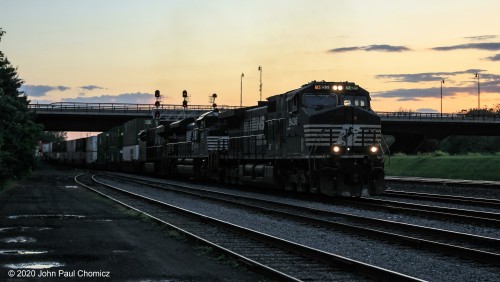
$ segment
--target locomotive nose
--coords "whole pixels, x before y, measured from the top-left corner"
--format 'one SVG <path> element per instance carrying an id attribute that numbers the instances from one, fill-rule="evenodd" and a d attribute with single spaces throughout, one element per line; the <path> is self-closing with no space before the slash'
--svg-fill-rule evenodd
<path id="1" fill-rule="evenodd" d="M 335 109 L 327 109 L 310 114 L 310 122 L 318 124 L 337 123 L 360 124 L 375 124 L 380 123 L 380 117 L 374 113 L 361 108 L 347 106 L 343 106 Z"/>

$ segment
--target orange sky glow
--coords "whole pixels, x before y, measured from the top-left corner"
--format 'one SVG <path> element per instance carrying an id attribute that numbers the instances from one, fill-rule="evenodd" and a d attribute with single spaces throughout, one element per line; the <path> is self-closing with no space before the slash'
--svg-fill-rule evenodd
<path id="1" fill-rule="evenodd" d="M 349 81 L 357 83 L 372 93 L 372 107 L 377 111 L 394 111 L 402 109 L 425 112 L 439 112 L 441 82 L 443 78 L 443 112 L 450 113 L 477 107 L 478 102 L 476 73 L 478 73 L 481 92 L 481 107 L 493 108 L 500 103 L 500 33 L 499 1 L 480 0 L 476 1 L 450 0 L 437 1 L 285 0 L 202 1 L 198 0 L 145 1 L 119 0 L 96 1 L 26 0 L 1 0 L 0 5 L 0 25 L 6 33 L 0 43 L 0 48 L 12 63 L 25 83 L 22 89 L 33 103 L 78 102 L 154 103 L 154 90 L 160 89 L 163 104 L 182 104 L 182 90 L 188 90 L 191 105 L 208 105 L 210 94 L 217 93 L 218 105 L 239 105 L 241 81 L 243 85 L 243 105 L 255 105 L 259 98 L 259 66 L 262 66 L 263 98 L 299 87 L 312 80 Z"/>

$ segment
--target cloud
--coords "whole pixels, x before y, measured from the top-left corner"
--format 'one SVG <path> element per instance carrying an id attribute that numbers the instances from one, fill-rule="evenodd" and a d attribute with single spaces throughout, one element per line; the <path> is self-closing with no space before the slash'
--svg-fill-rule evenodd
<path id="1" fill-rule="evenodd" d="M 456 45 L 450 46 L 436 47 L 432 48 L 433 50 L 440 51 L 447 51 L 465 49 L 475 49 L 482 50 L 495 51 L 500 50 L 500 43 L 498 42 L 492 42 L 488 43 L 473 43 Z"/>
<path id="2" fill-rule="evenodd" d="M 331 49 L 327 52 L 336 53 L 354 51 L 370 51 L 391 52 L 396 52 L 409 51 L 411 50 L 407 47 L 403 46 L 395 46 L 384 44 L 379 45 L 358 46 L 350 47 L 346 47 Z"/>
<path id="3" fill-rule="evenodd" d="M 479 41 L 493 39 L 497 38 L 497 36 L 495 35 L 480 35 L 482 36 L 477 36 L 465 37 L 463 38 L 468 39 L 474 41 Z"/>
<path id="4" fill-rule="evenodd" d="M 86 85 L 88 86 L 84 86 L 78 87 L 85 90 L 90 91 L 98 89 L 104 89 L 103 87 L 92 85 Z"/>
<path id="5" fill-rule="evenodd" d="M 433 87 L 429 88 L 397 89 L 379 92 L 372 92 L 372 98 L 397 98 L 398 101 L 418 101 L 424 98 L 440 98 L 441 92 L 440 87 Z M 473 83 L 467 86 L 449 87 L 443 87 L 443 97 L 452 97 L 460 94 L 477 95 L 477 85 Z M 499 80 L 486 82 L 481 84 L 481 93 L 500 93 L 500 78 Z"/>
<path id="6" fill-rule="evenodd" d="M 57 90 L 58 91 L 65 91 L 71 89 L 70 87 L 62 86 L 58 86 L 38 85 L 23 85 L 20 87 L 20 91 L 22 91 L 26 93 L 26 95 L 34 97 L 41 97 L 45 96 L 48 92 Z"/>
<path id="7" fill-rule="evenodd" d="M 500 54 L 498 54 L 491 56 L 484 59 L 491 61 L 500 61 Z"/>
<path id="8" fill-rule="evenodd" d="M 62 99 L 62 102 L 67 102 L 90 103 L 121 103 L 144 104 L 153 104 L 155 100 L 154 95 L 155 94 L 136 92 L 138 93 L 125 93 L 117 95 L 105 95 L 89 97 L 66 98 Z"/>
<path id="9" fill-rule="evenodd" d="M 386 74 L 376 75 L 375 78 L 382 79 L 392 80 L 392 82 L 404 82 L 408 83 L 429 82 L 434 82 L 433 87 L 421 88 L 396 89 L 385 91 L 372 93 L 374 98 L 396 98 L 400 101 L 416 101 L 425 98 L 439 98 L 441 91 L 439 82 L 443 77 L 445 80 L 443 87 L 443 96 L 452 97 L 461 94 L 477 95 L 477 80 L 474 76 L 475 73 L 480 73 L 480 78 L 481 93 L 500 93 L 500 75 L 484 73 L 487 70 L 475 69 L 467 69 L 469 70 L 450 72 L 434 72 L 426 73 L 404 74 Z M 464 75 L 470 79 L 458 82 L 454 81 L 454 76 L 459 76 Z"/>
<path id="10" fill-rule="evenodd" d="M 455 75 L 469 74 L 474 75 L 475 73 L 479 73 L 485 71 L 480 69 L 467 69 L 469 70 L 450 72 L 432 72 L 426 73 L 404 74 L 385 74 L 375 75 L 375 78 L 380 79 L 386 79 L 392 82 L 404 82 L 417 83 L 435 81 L 439 81 L 444 78 L 445 80 L 450 77 L 457 76 Z"/>
<path id="11" fill-rule="evenodd" d="M 439 111 L 431 108 L 419 108 L 421 109 L 417 109 L 416 112 L 425 113 L 439 113 Z"/>

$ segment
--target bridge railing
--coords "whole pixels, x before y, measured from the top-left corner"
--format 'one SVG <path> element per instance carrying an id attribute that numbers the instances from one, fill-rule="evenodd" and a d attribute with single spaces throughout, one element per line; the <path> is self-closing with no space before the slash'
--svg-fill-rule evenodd
<path id="1" fill-rule="evenodd" d="M 454 120 L 461 121 L 459 120 L 482 121 L 500 121 L 500 114 L 486 113 L 455 114 L 435 113 L 430 113 L 408 112 L 377 112 L 382 118 L 389 119 L 394 119 L 417 120 Z"/>
<path id="2" fill-rule="evenodd" d="M 112 112 L 130 113 L 137 112 L 139 113 L 150 112 L 157 109 L 162 110 L 170 110 L 181 111 L 185 109 L 180 105 L 162 105 L 158 108 L 150 104 L 140 104 L 118 103 L 89 103 L 67 102 L 56 102 L 58 103 L 44 104 L 29 104 L 28 106 L 32 111 L 39 112 Z M 204 111 L 209 111 L 213 109 L 211 106 L 203 105 L 191 105 L 185 110 Z M 227 109 L 236 108 L 238 107 L 222 105 L 218 109 Z"/>

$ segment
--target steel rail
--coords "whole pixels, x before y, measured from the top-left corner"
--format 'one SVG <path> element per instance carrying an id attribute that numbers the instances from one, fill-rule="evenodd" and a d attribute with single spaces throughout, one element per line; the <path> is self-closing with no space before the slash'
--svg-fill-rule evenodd
<path id="1" fill-rule="evenodd" d="M 476 180 L 451 179 L 435 178 L 413 177 L 395 176 L 385 176 L 386 182 L 391 182 L 414 183 L 431 184 L 447 185 L 451 185 L 467 187 L 476 187 L 497 189 L 500 188 L 500 181 Z"/>
<path id="2" fill-rule="evenodd" d="M 347 205 L 369 208 L 373 208 L 378 210 L 383 209 L 389 210 L 401 213 L 405 213 L 435 218 L 440 218 L 478 225 L 486 225 L 494 227 L 500 227 L 500 214 L 498 213 L 476 211 L 461 209 L 441 207 L 393 201 L 377 199 L 359 198 L 354 199 L 340 199 L 336 200 L 337 203 L 341 203 Z"/>
<path id="3" fill-rule="evenodd" d="M 171 186 L 178 186 L 189 191 L 164 186 L 154 181 L 125 176 L 118 176 L 106 174 L 105 176 L 116 179 L 120 179 L 160 189 L 168 190 L 177 193 L 216 201 L 262 212 L 271 213 L 310 224 L 321 226 L 358 234 L 381 240 L 386 240 L 418 248 L 425 248 L 432 251 L 474 260 L 495 265 L 500 265 L 500 249 L 495 249 L 498 253 L 460 246 L 460 242 L 469 242 L 469 244 L 485 247 L 500 246 L 500 239 L 491 238 L 413 225 L 340 213 L 321 210 L 267 200 L 192 187 L 176 184 Z M 406 234 L 418 233 L 435 238 L 454 239 L 456 245 L 414 237 L 395 233 L 392 229 L 403 230 Z M 362 225 L 369 224 L 372 228 L 362 227 L 341 222 L 343 217 Z M 373 225 L 391 229 L 390 232 L 373 229 Z M 254 202 L 252 204 L 243 203 L 241 200 Z M 329 219 L 322 219 L 317 216 L 329 217 Z M 337 221 L 331 221 L 332 216 Z M 299 213 L 309 214 L 304 215 Z"/>
<path id="4" fill-rule="evenodd" d="M 219 227 L 228 231 L 237 233 L 243 236 L 280 249 L 285 250 L 290 253 L 311 259 L 333 267 L 340 268 L 349 272 L 374 279 L 388 281 L 422 281 L 420 279 L 368 264 L 312 248 L 299 244 L 272 236 L 243 227 L 177 207 L 143 196 L 103 183 L 96 182 L 102 185 L 121 193 L 125 193 L 129 197 L 139 198 L 155 205 L 160 206 L 164 209 L 168 209 L 180 214 L 197 220 L 201 224 L 207 224 Z"/>
<path id="5" fill-rule="evenodd" d="M 177 231 L 193 240 L 209 246 L 215 249 L 220 253 L 227 255 L 243 263 L 243 264 L 259 273 L 263 274 L 272 278 L 285 281 L 302 281 L 284 273 L 264 265 L 256 261 L 241 255 L 207 240 L 197 235 L 157 217 L 138 208 L 128 204 L 94 188 L 78 180 L 78 178 L 89 173 L 83 173 L 75 176 L 74 181 L 80 185 L 104 197 L 112 200 L 127 208 L 134 210 L 149 217 L 157 222 Z"/>
<path id="6" fill-rule="evenodd" d="M 396 197 L 400 197 L 412 199 L 417 199 L 434 201 L 438 201 L 446 203 L 460 204 L 469 205 L 479 205 L 483 207 L 500 208 L 500 200 L 487 198 L 477 198 L 460 196 L 440 194 L 436 194 L 415 192 L 388 190 L 384 191 L 384 196 Z"/>

